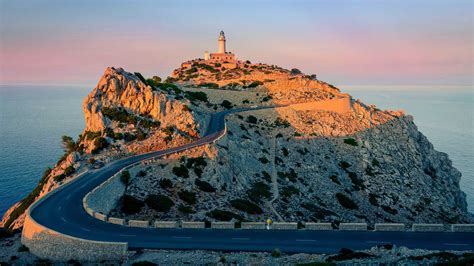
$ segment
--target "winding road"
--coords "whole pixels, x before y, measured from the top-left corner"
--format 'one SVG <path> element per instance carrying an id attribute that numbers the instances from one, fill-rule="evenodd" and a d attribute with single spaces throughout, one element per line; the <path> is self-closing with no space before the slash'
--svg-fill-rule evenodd
<path id="1" fill-rule="evenodd" d="M 235 251 L 271 251 L 278 247 L 282 252 L 297 253 L 295 252 L 322 253 L 336 252 L 342 248 L 359 249 L 365 249 L 378 245 L 390 243 L 411 248 L 417 248 L 443 250 L 474 250 L 474 233 L 426 232 L 391 232 L 355 231 L 263 230 L 244 230 L 240 229 L 230 230 L 202 229 L 164 229 L 127 227 L 103 222 L 88 215 L 83 208 L 82 201 L 86 194 L 126 166 L 145 160 L 181 151 L 213 142 L 225 133 L 225 115 L 233 112 L 244 111 L 252 109 L 238 109 L 220 112 L 213 115 L 206 135 L 194 142 L 179 147 L 133 156 L 112 162 L 100 169 L 90 170 L 83 174 L 31 207 L 30 216 L 39 224 L 55 231 L 78 238 L 91 240 L 115 242 L 127 242 L 129 249 L 151 248 L 156 249 L 201 249 Z"/>

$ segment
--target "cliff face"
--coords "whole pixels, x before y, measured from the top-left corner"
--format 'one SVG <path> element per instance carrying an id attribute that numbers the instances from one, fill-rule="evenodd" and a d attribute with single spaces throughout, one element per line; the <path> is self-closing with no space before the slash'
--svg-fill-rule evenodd
<path id="1" fill-rule="evenodd" d="M 79 173 L 95 167 L 100 167 L 102 164 L 123 156 L 155 150 L 184 144 L 199 136 L 205 128 L 207 121 L 207 116 L 191 110 L 189 101 L 178 97 L 174 92 L 167 93 L 147 85 L 137 76 L 118 68 L 109 67 L 105 71 L 97 85 L 85 99 L 83 105 L 86 127 L 77 141 L 71 140 L 64 144 L 66 150 L 65 154 L 52 169 L 47 170 L 34 191 L 24 199 L 13 206 L 5 214 L 0 225 L 13 230 L 21 228 L 23 224 L 25 211 L 34 202 L 63 183 L 76 177 Z"/>
<path id="2" fill-rule="evenodd" d="M 430 142 L 417 129 L 412 117 L 400 111 L 383 111 L 354 99 L 333 86 L 301 73 L 263 64 L 246 64 L 234 70 L 205 65 L 200 61 L 190 69 L 178 69 L 174 71 L 174 83 L 151 84 L 138 74 L 131 74 L 119 68 L 107 68 L 97 85 L 85 99 L 83 105 L 86 127 L 78 141 L 71 143 L 65 156 L 42 180 L 30 199 L 14 205 L 4 217 L 2 223 L 12 229 L 22 227 L 22 214 L 26 206 L 63 182 L 76 177 L 77 173 L 127 155 L 168 148 L 190 142 L 204 132 L 210 113 L 231 108 L 265 105 L 286 105 L 283 107 L 232 114 L 227 117 L 227 134 L 215 144 L 176 154 L 145 166 L 140 165 L 130 170 L 132 178 L 125 194 L 143 202 L 138 209 L 123 208 L 131 197 L 124 197 L 117 205 L 112 215 L 138 219 L 229 220 L 263 220 L 267 218 L 288 221 L 351 222 L 400 222 L 409 224 L 415 222 L 452 223 L 470 221 L 465 196 L 459 187 L 460 173 L 452 165 L 447 155 L 434 150 Z M 153 209 L 153 199 L 168 197 L 172 203 L 171 207 L 159 210 Z"/>

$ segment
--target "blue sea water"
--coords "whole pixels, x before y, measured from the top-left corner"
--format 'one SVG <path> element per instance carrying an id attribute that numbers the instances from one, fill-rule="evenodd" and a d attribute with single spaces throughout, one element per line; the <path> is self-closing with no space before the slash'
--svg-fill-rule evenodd
<path id="1" fill-rule="evenodd" d="M 84 125 L 82 109 L 82 101 L 92 88 L 87 86 L 0 86 L 0 216 L 4 213 L 11 205 L 25 196 L 35 187 L 45 168 L 54 164 L 63 153 L 60 143 L 61 135 L 69 135 L 75 137 L 82 132 Z M 448 153 L 455 167 L 462 172 L 461 188 L 466 193 L 470 211 L 474 212 L 474 134 L 474 93 L 471 87 L 437 87 L 349 86 L 341 86 L 341 90 L 350 94 L 368 104 L 374 104 L 383 109 L 402 109 L 415 117 L 415 123 L 434 145 L 437 150 Z"/>

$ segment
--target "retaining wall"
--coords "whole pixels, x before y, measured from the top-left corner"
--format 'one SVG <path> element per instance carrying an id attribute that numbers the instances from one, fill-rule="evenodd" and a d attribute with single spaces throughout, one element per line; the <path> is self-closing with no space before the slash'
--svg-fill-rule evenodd
<path id="1" fill-rule="evenodd" d="M 235 227 L 235 223 L 233 222 L 212 222 L 211 224 L 211 228 L 214 229 L 234 229 Z"/>
<path id="2" fill-rule="evenodd" d="M 308 230 L 333 230 L 331 223 L 317 223 L 307 222 L 309 223 L 305 223 L 305 229 Z"/>
<path id="3" fill-rule="evenodd" d="M 272 224 L 271 229 L 280 230 L 297 230 L 298 228 L 298 224 L 295 222 L 287 222 L 289 223 L 281 222 L 276 222 Z"/>
<path id="4" fill-rule="evenodd" d="M 114 217 L 108 217 L 108 222 L 114 224 L 121 225 L 125 225 L 126 223 L 127 222 L 123 219 Z"/>
<path id="5" fill-rule="evenodd" d="M 102 221 L 108 222 L 107 221 L 107 215 L 101 214 L 103 213 L 96 212 L 95 211 L 93 216 L 98 219 Z"/>
<path id="6" fill-rule="evenodd" d="M 184 221 L 181 223 L 181 227 L 184 228 L 192 228 L 194 229 L 199 228 L 205 228 L 205 223 L 203 222 L 196 222 L 188 221 Z"/>
<path id="7" fill-rule="evenodd" d="M 375 231 L 406 231 L 405 224 L 395 223 L 376 223 L 375 226 Z"/>
<path id="8" fill-rule="evenodd" d="M 104 182 L 87 194 L 83 200 L 84 207 L 87 211 L 86 207 L 91 209 L 94 212 L 99 212 L 104 214 L 108 214 L 116 205 L 119 200 L 124 193 L 126 188 L 122 181 L 120 179 L 123 170 L 117 173 L 106 181 Z"/>
<path id="9" fill-rule="evenodd" d="M 266 229 L 266 224 L 263 222 L 242 222 L 241 225 L 241 229 Z"/>
<path id="10" fill-rule="evenodd" d="M 177 228 L 178 226 L 177 222 L 175 221 L 155 221 L 154 223 L 154 227 L 157 228 Z"/>
<path id="11" fill-rule="evenodd" d="M 128 220 L 128 226 L 131 227 L 140 227 L 145 228 L 149 227 L 150 222 L 147 220 Z"/>
<path id="12" fill-rule="evenodd" d="M 419 232 L 441 232 L 445 231 L 445 228 L 443 224 L 413 224 L 412 227 L 412 231 Z"/>
<path id="13" fill-rule="evenodd" d="M 454 232 L 474 232 L 474 224 L 455 224 L 451 225 L 451 231 Z"/>
<path id="14" fill-rule="evenodd" d="M 365 223 L 340 223 L 339 228 L 339 230 L 354 231 L 366 231 L 367 229 L 367 224 Z"/>
<path id="15" fill-rule="evenodd" d="M 127 255 L 128 244 L 120 242 L 107 242 L 87 240 L 65 235 L 45 227 L 37 223 L 30 216 L 29 211 L 26 216 L 21 239 L 21 243 L 29 248 L 31 253 L 41 258 L 65 261 L 73 259 L 83 261 L 92 261 L 111 260 L 124 259 Z"/>

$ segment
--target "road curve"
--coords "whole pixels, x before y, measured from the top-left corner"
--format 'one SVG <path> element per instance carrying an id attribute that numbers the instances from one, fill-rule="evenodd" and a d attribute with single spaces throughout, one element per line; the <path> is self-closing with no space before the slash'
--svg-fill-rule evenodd
<path id="1" fill-rule="evenodd" d="M 109 163 L 102 168 L 88 171 L 32 206 L 29 211 L 30 217 L 40 225 L 63 234 L 82 239 L 113 242 L 127 242 L 129 249 L 151 248 L 160 249 L 202 249 L 232 251 L 270 251 L 277 248 L 284 252 L 328 253 L 337 251 L 342 248 L 361 249 L 369 248 L 377 245 L 390 243 L 411 248 L 419 248 L 437 250 L 474 250 L 474 233 L 422 232 L 326 231 L 286 230 L 282 231 L 256 230 L 176 229 L 138 228 L 117 225 L 103 222 L 88 215 L 83 208 L 82 201 L 86 194 L 126 166 L 145 160 L 207 144 L 215 140 L 224 133 L 226 115 L 232 112 L 245 111 L 251 109 L 237 109 L 220 112 L 213 115 L 206 134 L 194 142 L 178 147 L 129 157 Z"/>

